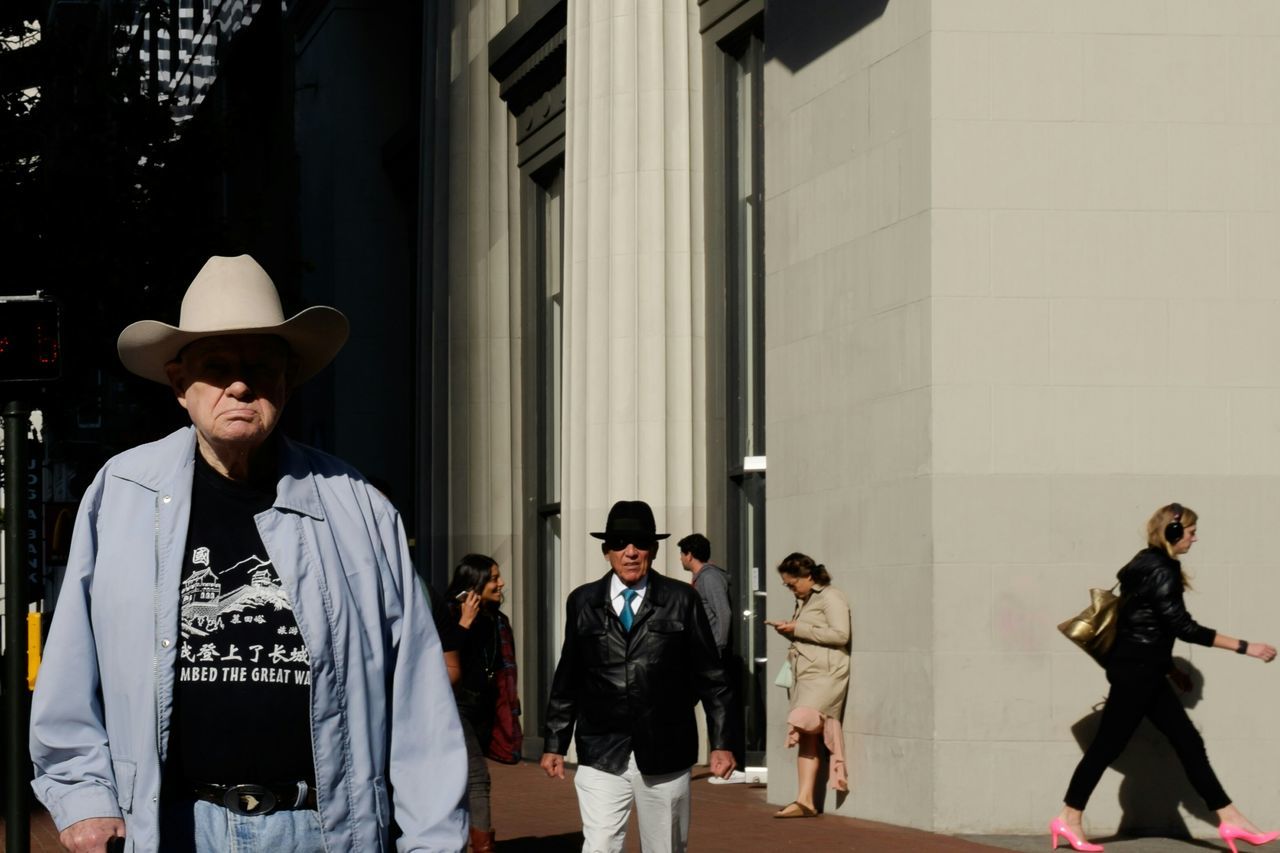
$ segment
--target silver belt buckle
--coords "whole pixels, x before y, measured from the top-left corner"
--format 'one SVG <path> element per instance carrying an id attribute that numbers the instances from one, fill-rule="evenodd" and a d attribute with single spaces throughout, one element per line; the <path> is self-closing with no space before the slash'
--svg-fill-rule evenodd
<path id="1" fill-rule="evenodd" d="M 256 816 L 269 815 L 277 810 L 278 802 L 277 798 L 271 790 L 263 786 L 252 784 L 240 784 L 229 787 L 223 797 L 223 805 L 230 811 L 241 816 Z"/>

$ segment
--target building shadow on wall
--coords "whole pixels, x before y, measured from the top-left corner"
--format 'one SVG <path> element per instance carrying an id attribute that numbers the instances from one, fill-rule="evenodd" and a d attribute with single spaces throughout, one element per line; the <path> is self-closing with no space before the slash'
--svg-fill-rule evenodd
<path id="1" fill-rule="evenodd" d="M 766 0 L 765 25 L 767 29 L 766 52 L 768 59 L 776 59 L 793 71 L 799 70 L 846 40 L 883 15 L 889 0 L 771 0 Z"/>
<path id="2" fill-rule="evenodd" d="M 815 806 L 818 812 L 823 814 L 836 811 L 841 807 L 850 795 L 850 791 L 835 791 L 829 787 L 831 753 L 823 745 L 820 749 L 820 756 L 817 781 L 814 794 Z M 834 805 L 828 805 L 828 799 L 834 799 Z"/>
<path id="3" fill-rule="evenodd" d="M 1123 776 L 1118 793 L 1121 815 L 1116 837 L 1157 836 L 1190 839 L 1191 834 L 1180 809 L 1211 824 L 1216 823 L 1216 818 L 1192 787 L 1168 740 L 1145 718 L 1124 751 L 1110 768 Z M 1178 694 L 1185 708 L 1192 709 L 1203 698 L 1203 674 L 1187 660 L 1175 657 L 1175 665 L 1189 676 L 1192 685 L 1189 692 Z M 1072 733 L 1082 750 L 1087 748 L 1096 736 L 1101 718 L 1103 703 L 1099 703 L 1090 714 L 1072 725 Z M 1219 849 L 1215 844 L 1190 842 L 1210 849 Z"/>
<path id="4" fill-rule="evenodd" d="M 827 801 L 829 797 L 834 797 L 834 806 L 832 810 L 838 810 L 844 803 L 850 795 L 850 791 L 835 791 L 829 787 L 832 755 L 825 742 L 821 741 L 819 748 L 819 764 L 817 780 L 815 787 L 815 805 L 820 814 L 828 811 Z M 848 770 L 847 762 L 849 755 L 847 737 L 845 746 L 846 764 L 846 773 Z M 847 709 L 848 707 L 848 686 L 842 704 Z"/>

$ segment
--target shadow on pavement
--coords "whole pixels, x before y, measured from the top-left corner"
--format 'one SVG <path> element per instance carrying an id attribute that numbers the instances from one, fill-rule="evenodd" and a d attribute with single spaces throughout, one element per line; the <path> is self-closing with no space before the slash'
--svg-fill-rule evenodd
<path id="1" fill-rule="evenodd" d="M 553 836 L 543 837 L 528 836 L 520 838 L 506 839 L 501 839 L 500 845 L 504 853 L 574 853 L 581 850 L 584 840 L 581 831 Z"/>

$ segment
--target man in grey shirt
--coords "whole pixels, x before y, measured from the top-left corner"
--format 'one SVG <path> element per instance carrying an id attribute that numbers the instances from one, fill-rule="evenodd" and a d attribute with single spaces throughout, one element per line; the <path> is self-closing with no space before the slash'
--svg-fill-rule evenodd
<path id="1" fill-rule="evenodd" d="M 698 593 L 708 616 L 718 650 L 723 658 L 729 639 L 729 631 L 732 611 L 729 594 L 729 575 L 725 569 L 709 561 L 711 550 L 710 541 L 701 533 L 693 533 L 679 540 L 680 562 L 684 569 L 692 574 L 691 584 Z"/>
<path id="2" fill-rule="evenodd" d="M 693 533 L 679 540 L 680 561 L 683 568 L 692 574 L 691 584 L 698 594 L 709 619 L 716 646 L 733 683 L 735 695 L 740 697 L 738 667 L 727 651 L 732 613 L 729 591 L 729 574 L 724 568 L 710 562 L 711 548 L 709 540 L 701 533 Z M 712 776 L 708 781 L 717 784 L 745 783 L 747 777 L 743 770 L 736 769 L 727 777 Z M 734 756 L 739 768 L 745 766 L 745 755 L 738 751 Z"/>

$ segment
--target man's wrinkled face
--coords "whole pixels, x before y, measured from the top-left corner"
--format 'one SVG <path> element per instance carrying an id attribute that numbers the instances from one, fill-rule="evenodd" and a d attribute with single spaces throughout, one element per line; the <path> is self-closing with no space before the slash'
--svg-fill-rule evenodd
<path id="1" fill-rule="evenodd" d="M 262 444 L 275 428 L 288 396 L 291 355 L 287 344 L 278 337 L 265 335 L 237 335 L 205 338 L 195 341 L 183 349 L 176 360 L 165 366 L 170 382 L 180 404 L 186 409 L 194 426 L 205 441 L 214 446 L 250 450 Z"/>
<path id="2" fill-rule="evenodd" d="M 640 581 L 645 575 L 658 551 L 658 543 L 654 540 L 634 535 L 634 537 L 614 537 L 605 541 L 603 548 L 606 557 L 612 569 L 624 584 L 630 586 Z M 634 542 L 628 539 L 637 539 Z"/>

